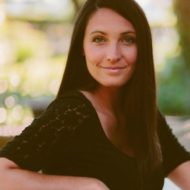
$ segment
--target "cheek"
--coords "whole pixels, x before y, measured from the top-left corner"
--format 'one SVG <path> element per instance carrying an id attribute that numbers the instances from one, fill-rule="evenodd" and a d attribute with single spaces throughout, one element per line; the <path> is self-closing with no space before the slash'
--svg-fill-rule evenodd
<path id="1" fill-rule="evenodd" d="M 138 54 L 137 49 L 138 48 L 134 47 L 125 51 L 125 57 L 128 63 L 131 64 L 135 64 L 136 63 Z"/>
<path id="2" fill-rule="evenodd" d="M 135 47 L 131 55 L 131 61 L 135 64 L 137 60 L 138 54 L 138 52 L 137 47 Z"/>
<path id="3" fill-rule="evenodd" d="M 84 52 L 87 64 L 89 63 L 93 64 L 97 64 L 101 61 L 103 57 L 103 53 L 100 49 L 92 47 L 88 47 L 90 46 L 86 47 L 85 46 Z"/>

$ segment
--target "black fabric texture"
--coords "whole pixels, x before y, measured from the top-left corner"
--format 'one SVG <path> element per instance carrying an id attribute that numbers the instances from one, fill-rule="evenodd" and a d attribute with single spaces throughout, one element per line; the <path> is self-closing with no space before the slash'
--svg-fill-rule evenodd
<path id="1" fill-rule="evenodd" d="M 45 112 L 41 116 L 37 118 L 23 131 L 21 135 L 15 137 L 13 141 L 9 142 L 0 152 L 0 156 L 8 158 L 24 169 L 35 171 L 41 171 L 46 174 L 59 175 L 86 176 L 101 179 L 111 190 L 139 190 L 140 180 L 136 162 L 136 160 L 117 149 L 107 138 L 101 126 L 101 124 L 97 114 L 91 103 L 86 99 L 82 93 L 77 91 L 65 94 L 64 96 L 56 99 L 50 104 Z M 163 155 L 163 166 L 146 181 L 146 190 L 162 190 L 164 178 L 165 177 L 180 164 L 190 159 L 189 154 L 178 142 L 172 133 L 163 116 L 160 113 L 159 120 L 159 134 Z"/>

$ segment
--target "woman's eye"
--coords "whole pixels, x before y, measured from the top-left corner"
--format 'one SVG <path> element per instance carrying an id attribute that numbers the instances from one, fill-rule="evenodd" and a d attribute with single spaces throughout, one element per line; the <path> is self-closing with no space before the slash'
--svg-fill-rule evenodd
<path id="1" fill-rule="evenodd" d="M 101 43 L 106 41 L 107 40 L 103 37 L 95 37 L 91 40 L 96 43 Z"/>
<path id="2" fill-rule="evenodd" d="M 132 36 L 127 36 L 123 38 L 122 37 L 122 42 L 123 42 L 127 45 L 131 45 L 135 43 L 136 43 L 136 38 Z"/>

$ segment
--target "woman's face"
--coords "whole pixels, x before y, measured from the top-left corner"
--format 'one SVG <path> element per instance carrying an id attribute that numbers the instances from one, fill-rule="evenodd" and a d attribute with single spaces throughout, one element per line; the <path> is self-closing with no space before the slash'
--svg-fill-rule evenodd
<path id="1" fill-rule="evenodd" d="M 100 8 L 91 16 L 86 26 L 83 45 L 86 62 L 88 70 L 91 75 L 100 85 L 108 87 L 120 87 L 126 83 L 131 77 L 134 71 L 137 58 L 136 32 L 133 26 L 130 22 L 120 15 L 112 10 L 107 8 Z"/>

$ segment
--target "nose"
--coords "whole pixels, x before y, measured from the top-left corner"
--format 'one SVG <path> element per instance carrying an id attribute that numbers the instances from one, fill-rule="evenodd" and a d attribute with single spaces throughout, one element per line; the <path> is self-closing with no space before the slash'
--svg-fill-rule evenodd
<path id="1" fill-rule="evenodd" d="M 112 62 L 110 63 L 115 63 L 119 61 L 121 58 L 121 52 L 120 48 L 119 48 L 117 43 L 112 43 L 114 44 L 110 44 L 107 50 L 107 54 L 106 57 L 107 61 Z"/>

